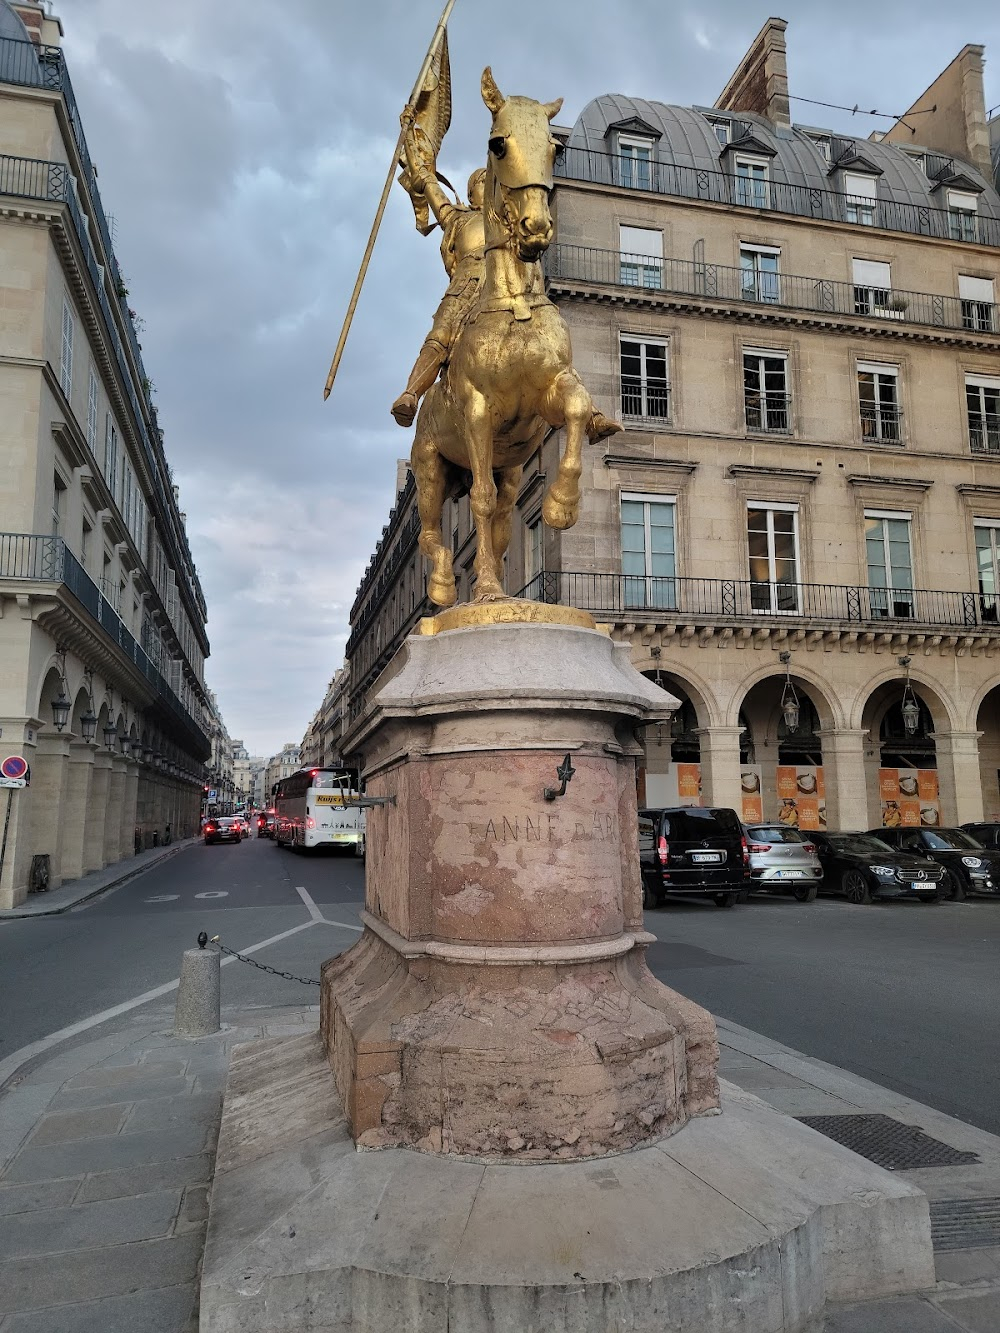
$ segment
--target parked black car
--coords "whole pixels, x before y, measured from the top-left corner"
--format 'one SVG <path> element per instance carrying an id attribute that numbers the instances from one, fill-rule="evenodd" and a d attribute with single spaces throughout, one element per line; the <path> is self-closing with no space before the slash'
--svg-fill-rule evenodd
<path id="1" fill-rule="evenodd" d="M 969 833 L 981 846 L 991 851 L 1000 850 L 1000 823 L 967 823 L 960 826 L 964 831 Z"/>
<path id="2" fill-rule="evenodd" d="M 684 808 L 648 809 L 639 812 L 639 843 L 644 907 L 660 906 L 666 896 L 672 894 L 710 895 L 716 905 L 723 908 L 733 907 L 741 894 L 749 891 L 750 879 L 747 845 L 740 820 L 734 810 L 726 808 Z"/>
<path id="3" fill-rule="evenodd" d="M 944 879 L 941 895 L 953 901 L 962 901 L 968 893 L 1000 896 L 1000 852 L 988 850 L 968 832 L 959 828 L 896 828 L 879 831 L 877 835 L 891 845 L 930 858 L 944 869 Z"/>
<path id="4" fill-rule="evenodd" d="M 868 904 L 875 898 L 916 897 L 923 902 L 938 902 L 942 892 L 943 870 L 924 856 L 891 848 L 878 836 L 863 832 L 811 832 L 810 837 L 816 846 L 825 873 L 820 892 L 841 892 L 853 904 Z"/>

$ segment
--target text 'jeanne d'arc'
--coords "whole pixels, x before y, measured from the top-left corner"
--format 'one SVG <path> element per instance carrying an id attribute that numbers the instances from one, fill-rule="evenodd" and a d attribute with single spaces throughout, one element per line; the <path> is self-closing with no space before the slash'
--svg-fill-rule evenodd
<path id="1" fill-rule="evenodd" d="M 583 820 L 566 820 L 555 814 L 541 812 L 533 816 L 501 816 L 489 819 L 484 828 L 481 824 L 470 825 L 470 831 L 477 840 L 502 844 L 513 842 L 552 842 L 565 840 L 612 842 L 616 841 L 616 816 L 595 811 L 592 818 Z"/>

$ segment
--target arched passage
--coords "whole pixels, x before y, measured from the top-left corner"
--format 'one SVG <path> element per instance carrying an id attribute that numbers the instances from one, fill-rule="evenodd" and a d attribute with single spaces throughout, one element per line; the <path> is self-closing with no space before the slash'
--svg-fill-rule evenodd
<path id="1" fill-rule="evenodd" d="M 985 694 L 976 712 L 975 727 L 980 734 L 978 743 L 980 775 L 983 801 L 983 814 L 985 819 L 994 822 L 1000 822 L 1000 683 Z"/>
<path id="2" fill-rule="evenodd" d="M 740 717 L 748 732 L 749 742 L 740 754 L 747 754 L 741 765 L 742 816 L 747 823 L 775 819 L 794 827 L 817 829 L 827 825 L 823 761 L 823 717 L 832 719 L 832 706 L 815 684 L 791 673 L 788 678 L 783 674 L 771 674 L 751 685 L 742 702 Z"/>
<path id="3" fill-rule="evenodd" d="M 706 711 L 704 704 L 692 687 L 672 673 L 661 669 L 644 671 L 645 676 L 678 699 L 678 706 L 669 721 L 645 728 L 642 737 L 644 756 L 637 771 L 638 801 L 640 808 L 702 805 L 700 732 L 705 725 Z"/>
<path id="4" fill-rule="evenodd" d="M 881 682 L 866 699 L 861 721 L 869 736 L 865 766 L 870 822 L 873 827 L 933 827 L 941 824 L 941 784 L 938 773 L 937 732 L 951 730 L 943 702 L 921 682 L 909 680 L 901 670 L 898 676 Z"/>

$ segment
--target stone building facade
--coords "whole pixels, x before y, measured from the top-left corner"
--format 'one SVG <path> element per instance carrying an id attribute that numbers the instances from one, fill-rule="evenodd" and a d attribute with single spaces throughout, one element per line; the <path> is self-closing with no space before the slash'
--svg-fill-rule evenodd
<path id="1" fill-rule="evenodd" d="M 1000 328 L 996 291 L 1000 278 L 1000 119 L 987 120 L 980 47 L 966 47 L 888 134 L 859 139 L 790 121 L 784 22 L 770 19 L 713 106 L 688 108 L 614 95 L 599 96 L 565 132 L 554 197 L 558 239 L 546 257 L 548 289 L 571 327 L 575 363 L 603 410 L 623 422 L 624 432 L 585 450 L 581 521 L 563 534 L 544 528 L 539 510 L 562 440 L 554 431 L 524 471 L 506 569 L 506 586 L 513 595 L 586 607 L 632 648 L 633 662 L 682 701 L 672 723 L 647 735 L 641 801 L 726 804 L 754 817 L 836 828 L 1000 818 Z M 358 652 L 388 602 L 381 641 L 369 642 L 358 686 L 387 662 L 407 627 L 397 612 L 410 555 L 398 555 L 393 578 L 385 553 L 370 568 L 351 641 Z M 462 597 L 469 596 L 473 552 L 467 501 L 449 514 Z M 381 546 L 397 542 L 409 508 L 402 494 Z"/>
<path id="2" fill-rule="evenodd" d="M 269 808 L 272 803 L 273 790 L 276 784 L 298 770 L 301 765 L 301 754 L 299 745 L 290 742 L 285 744 L 282 750 L 268 760 L 264 773 L 264 802 Z"/>
<path id="3" fill-rule="evenodd" d="M 30 786 L 14 794 L 0 885 L 0 907 L 16 903 L 47 874 L 50 887 L 104 866 L 162 839 L 197 832 L 203 770 L 210 751 L 205 720 L 206 605 L 189 548 L 135 328 L 60 40 L 62 27 L 39 3 L 0 1 L 0 503 L 0 755 L 22 754 L 31 766 Z"/>

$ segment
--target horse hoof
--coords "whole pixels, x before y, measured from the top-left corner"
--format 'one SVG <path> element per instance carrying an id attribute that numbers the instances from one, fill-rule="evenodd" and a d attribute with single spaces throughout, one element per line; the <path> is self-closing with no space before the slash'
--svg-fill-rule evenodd
<path id="1" fill-rule="evenodd" d="M 454 580 L 436 580 L 432 578 L 428 584 L 428 597 L 436 605 L 444 609 L 451 607 L 457 602 L 457 588 Z"/>
<path id="2" fill-rule="evenodd" d="M 476 603 L 490 603 L 502 600 L 506 600 L 507 596 L 499 584 L 485 584 L 477 583 L 475 598 Z"/>
<path id="3" fill-rule="evenodd" d="M 577 521 L 579 509 L 579 501 L 572 504 L 561 502 L 550 494 L 545 497 L 542 508 L 542 515 L 545 522 L 549 527 L 558 530 L 564 530 L 573 526 Z"/>

